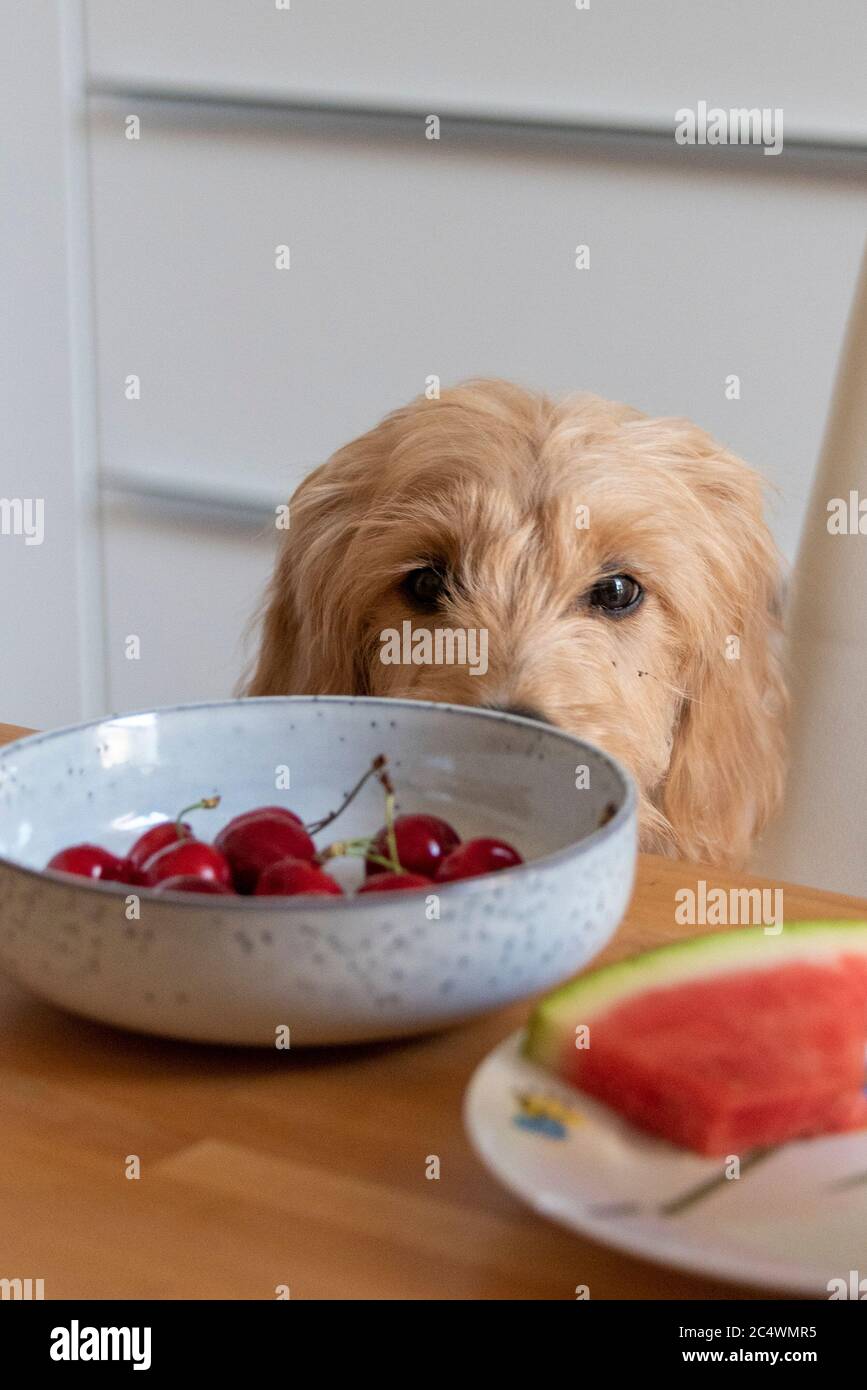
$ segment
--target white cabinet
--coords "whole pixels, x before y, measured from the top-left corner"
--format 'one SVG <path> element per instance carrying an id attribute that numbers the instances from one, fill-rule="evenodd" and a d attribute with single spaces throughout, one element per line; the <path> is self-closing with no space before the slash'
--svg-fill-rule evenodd
<path id="1" fill-rule="evenodd" d="M 100 101 L 91 121 L 99 390 L 103 467 L 129 475 L 166 475 L 280 501 L 332 450 L 423 389 L 430 373 L 448 383 L 470 375 L 501 375 L 557 393 L 586 388 L 654 412 L 691 415 L 757 466 L 781 492 L 774 505 L 778 538 L 791 555 L 801 522 L 862 243 L 867 193 L 840 177 L 738 172 L 730 163 L 689 176 L 674 167 L 621 158 L 605 160 L 564 147 L 532 155 L 499 143 L 426 141 L 424 132 L 369 134 L 337 125 L 321 130 L 285 117 L 251 121 L 140 103 L 141 140 L 124 138 L 125 104 Z M 140 399 L 128 400 L 124 384 L 131 373 L 140 378 Z M 590 269 L 575 267 L 576 244 L 590 247 Z M 740 400 L 726 399 L 726 378 L 740 376 Z M 290 269 L 276 269 L 275 249 L 289 246 Z"/>
<path id="2" fill-rule="evenodd" d="M 233 694 L 249 650 L 250 622 L 271 568 L 276 533 L 248 523 L 219 524 L 213 516 L 204 521 L 185 518 L 183 509 L 155 508 L 136 499 L 109 497 L 104 513 L 104 559 L 107 583 L 105 649 L 112 710 L 125 711 L 194 700 L 226 698 Z"/>
<path id="3" fill-rule="evenodd" d="M 727 107 L 782 107 L 790 136 L 867 141 L 867 87 L 864 82 L 867 18 L 863 0 L 725 0 L 591 0 L 580 10 L 574 0 L 293 0 L 279 6 L 270 0 L 87 0 L 91 72 L 100 83 L 222 90 L 318 101 L 540 119 L 592 121 L 604 126 L 671 127 L 675 110 L 702 100 Z"/>

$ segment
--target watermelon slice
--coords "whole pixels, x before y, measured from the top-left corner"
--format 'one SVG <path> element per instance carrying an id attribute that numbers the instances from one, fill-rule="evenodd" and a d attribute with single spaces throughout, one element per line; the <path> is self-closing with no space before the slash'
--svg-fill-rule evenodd
<path id="1" fill-rule="evenodd" d="M 654 950 L 587 973 L 551 993 L 535 1007 L 524 1045 L 525 1055 L 616 1110 L 639 1127 L 708 1156 L 740 1154 L 752 1148 L 867 1125 L 864 1082 L 867 1029 L 867 921 L 788 923 L 778 936 L 753 927 L 704 936 Z"/>

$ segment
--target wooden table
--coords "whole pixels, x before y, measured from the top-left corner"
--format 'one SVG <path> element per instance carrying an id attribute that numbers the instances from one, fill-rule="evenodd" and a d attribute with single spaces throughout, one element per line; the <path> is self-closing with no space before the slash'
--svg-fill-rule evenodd
<path id="1" fill-rule="evenodd" d="M 389 1044 L 310 1051 L 247 1051 L 143 1039 L 67 1016 L 0 976 L 0 1277 L 44 1278 L 46 1298 L 271 1299 L 278 1285 L 289 1285 L 292 1298 L 383 1299 L 574 1298 L 575 1285 L 588 1284 L 592 1298 L 725 1298 L 755 1296 L 743 1289 L 678 1273 L 618 1254 L 549 1224 L 503 1191 L 473 1155 L 461 1123 L 462 1096 L 474 1069 L 489 1050 L 527 1018 L 526 1002 L 438 1036 Z M 674 920 L 675 890 L 703 880 L 727 889 L 735 880 L 712 868 L 642 855 L 634 899 L 606 959 L 683 935 Z M 785 887 L 786 917 L 867 916 L 867 902 L 802 887 Z M 441 1179 L 425 1178 L 426 1156 L 440 1157 Z M 141 1158 L 140 1180 L 124 1176 L 129 1155 Z M 738 874 L 737 887 L 763 886 L 765 881 Z M 0 725 L 0 743 L 24 732 Z"/>

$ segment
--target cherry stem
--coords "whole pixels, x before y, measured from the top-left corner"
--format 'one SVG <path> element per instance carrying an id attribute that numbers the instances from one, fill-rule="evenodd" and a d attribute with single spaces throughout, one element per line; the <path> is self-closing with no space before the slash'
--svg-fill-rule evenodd
<path id="1" fill-rule="evenodd" d="M 178 838 L 184 839 L 183 826 L 183 818 L 188 814 L 199 809 L 216 809 L 219 805 L 222 798 L 218 795 L 206 797 L 182 809 L 178 814 L 175 822 Z"/>
<path id="2" fill-rule="evenodd" d="M 404 872 L 399 860 L 394 821 L 394 807 L 395 799 L 393 791 L 387 791 L 385 800 L 386 812 L 386 834 L 388 849 L 394 872 L 399 873 Z"/>
<path id="3" fill-rule="evenodd" d="M 322 864 L 335 857 L 363 857 L 367 860 L 389 870 L 393 869 L 392 862 L 371 851 L 370 847 L 373 841 L 366 838 L 334 842 L 316 855 L 316 862 Z"/>
<path id="4" fill-rule="evenodd" d="M 319 820 L 308 824 L 304 827 L 311 836 L 319 832 L 334 821 L 348 806 L 354 799 L 371 776 L 375 774 L 381 775 L 387 760 L 385 754 L 379 754 L 373 761 L 370 766 L 347 795 L 338 808 Z"/>
<path id="5" fill-rule="evenodd" d="M 379 780 L 385 792 L 385 803 L 386 837 L 391 864 L 389 866 L 394 873 L 401 874 L 405 872 L 399 860 L 394 821 L 395 801 L 394 787 L 389 774 L 384 767 L 378 771 Z"/>

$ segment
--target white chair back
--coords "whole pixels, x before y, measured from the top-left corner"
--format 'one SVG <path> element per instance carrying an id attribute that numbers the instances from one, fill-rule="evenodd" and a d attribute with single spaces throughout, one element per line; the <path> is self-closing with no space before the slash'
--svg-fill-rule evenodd
<path id="1" fill-rule="evenodd" d="M 784 809 L 755 855 L 753 868 L 778 878 L 867 896 L 867 260 L 865 256 L 848 328 L 820 462 L 800 544 L 788 614 L 787 641 L 793 703 L 790 736 L 790 770 Z"/>

